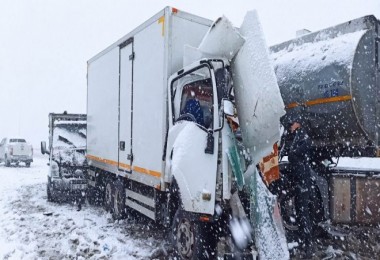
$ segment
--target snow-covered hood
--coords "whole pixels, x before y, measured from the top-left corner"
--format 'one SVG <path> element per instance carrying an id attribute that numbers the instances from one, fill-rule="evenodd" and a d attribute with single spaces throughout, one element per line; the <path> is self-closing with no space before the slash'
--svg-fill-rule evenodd
<path id="1" fill-rule="evenodd" d="M 83 165 L 86 160 L 85 156 L 86 144 L 86 124 L 56 124 L 53 130 L 52 151 L 52 156 L 53 160 L 57 161 L 62 165 Z"/>

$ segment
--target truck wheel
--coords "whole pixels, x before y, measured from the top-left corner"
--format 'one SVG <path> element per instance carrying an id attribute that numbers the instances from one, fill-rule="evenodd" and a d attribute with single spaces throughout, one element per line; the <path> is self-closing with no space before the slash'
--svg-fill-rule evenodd
<path id="1" fill-rule="evenodd" d="M 113 206 L 114 204 L 113 213 L 113 218 L 116 219 L 121 219 L 126 217 L 125 195 L 125 191 L 122 183 L 121 182 L 117 182 L 119 183 L 116 183 L 114 191 L 114 201 Z"/>
<path id="2" fill-rule="evenodd" d="M 25 163 L 26 167 L 28 167 L 28 168 L 32 165 L 30 164 L 32 163 L 29 162 Z"/>
<path id="3" fill-rule="evenodd" d="M 190 220 L 190 218 L 186 216 L 186 212 L 180 209 L 178 209 L 173 219 L 171 236 L 172 242 L 176 256 L 181 259 L 212 259 L 216 258 L 216 250 L 217 240 L 214 233 L 211 228 L 211 224 L 198 221 L 194 221 Z"/>
<path id="4" fill-rule="evenodd" d="M 104 202 L 104 206 L 106 210 L 106 211 L 111 212 L 113 209 L 114 197 L 113 199 L 114 193 L 114 186 L 111 181 L 108 181 L 105 190 Z"/>

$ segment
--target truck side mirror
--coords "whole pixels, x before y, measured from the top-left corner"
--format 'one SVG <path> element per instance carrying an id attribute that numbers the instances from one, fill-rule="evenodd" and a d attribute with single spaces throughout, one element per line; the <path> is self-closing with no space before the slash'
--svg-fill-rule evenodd
<path id="1" fill-rule="evenodd" d="M 230 116 L 234 116 L 235 112 L 234 114 L 234 107 L 233 103 L 229 100 L 227 99 L 223 99 L 223 111 L 225 115 Z"/>
<path id="2" fill-rule="evenodd" d="M 44 154 L 49 154 L 49 153 L 46 148 L 46 143 L 47 142 L 43 141 L 41 143 L 41 153 Z"/>

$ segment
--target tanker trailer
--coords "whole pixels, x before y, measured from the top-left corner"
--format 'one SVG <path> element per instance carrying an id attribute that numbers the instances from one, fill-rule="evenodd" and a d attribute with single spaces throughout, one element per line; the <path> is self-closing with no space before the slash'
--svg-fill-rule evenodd
<path id="1" fill-rule="evenodd" d="M 365 205 L 377 212 L 376 196 L 367 196 L 365 203 L 354 198 L 362 198 L 357 181 L 369 182 L 377 190 L 372 190 L 374 194 L 380 193 L 380 188 L 373 184 L 372 180 L 377 181 L 380 173 L 371 169 L 358 171 L 336 167 L 332 158 L 342 156 L 375 156 L 379 145 L 380 89 L 380 22 L 372 15 L 353 20 L 328 28 L 305 35 L 271 47 L 271 56 L 273 61 L 278 82 L 287 113 L 282 119 L 282 123 L 285 127 L 292 117 L 301 117 L 309 135 L 313 142 L 313 150 L 311 155 L 313 180 L 315 184 L 313 188 L 314 203 L 310 206 L 312 219 L 315 224 L 326 218 L 341 223 L 365 222 L 380 223 L 380 214 L 367 214 Z M 283 174 L 282 183 L 277 185 L 277 191 L 272 191 L 283 197 L 278 191 L 284 188 L 291 190 L 291 186 L 286 180 L 286 162 L 279 165 Z M 284 225 L 289 229 L 297 228 L 291 215 L 294 209 L 289 210 L 283 201 L 282 209 L 287 211 L 284 218 L 289 223 Z M 288 192 L 286 198 L 282 198 L 284 202 L 292 200 L 292 192 Z"/>
<path id="2" fill-rule="evenodd" d="M 337 147 L 341 153 L 349 151 L 356 147 L 375 146 L 379 146 L 379 122 L 380 110 L 379 103 L 380 99 L 379 42 L 380 37 L 379 21 L 373 16 L 367 16 L 335 26 L 305 35 L 271 47 L 271 51 L 277 77 L 281 92 L 288 113 L 283 119 L 283 123 L 287 121 L 289 116 L 300 115 L 304 118 L 308 132 L 316 147 L 332 148 L 328 151 L 336 151 Z"/>

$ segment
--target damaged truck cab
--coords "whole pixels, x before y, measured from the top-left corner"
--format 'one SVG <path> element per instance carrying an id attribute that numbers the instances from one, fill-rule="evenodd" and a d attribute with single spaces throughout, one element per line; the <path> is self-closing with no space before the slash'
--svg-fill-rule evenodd
<path id="1" fill-rule="evenodd" d="M 49 145 L 47 150 L 46 142 L 41 142 L 41 153 L 49 155 L 49 167 L 47 187 L 47 200 L 53 202 L 58 202 L 70 200 L 83 200 L 87 187 L 87 182 L 84 175 L 87 170 L 87 162 L 85 157 L 86 145 L 86 115 L 82 114 L 69 114 L 65 113 L 61 114 L 49 113 Z"/>
<path id="2" fill-rule="evenodd" d="M 216 222 L 224 222 L 226 218 L 226 213 L 231 213 L 229 207 L 233 179 L 226 152 L 231 144 L 233 134 L 227 122 L 226 116 L 234 116 L 234 109 L 231 109 L 232 102 L 229 100 L 231 88 L 231 80 L 228 60 L 214 60 L 203 59 L 192 64 L 177 72 L 169 78 L 168 91 L 169 129 L 167 139 L 165 158 L 166 167 L 164 176 L 161 183 L 162 187 L 167 187 L 170 192 L 170 204 L 168 220 L 172 219 L 172 238 L 175 242 L 176 250 L 183 256 L 195 255 L 201 258 L 205 252 L 209 254 L 215 254 L 218 232 Z M 188 241 L 193 241 L 193 245 Z"/>

